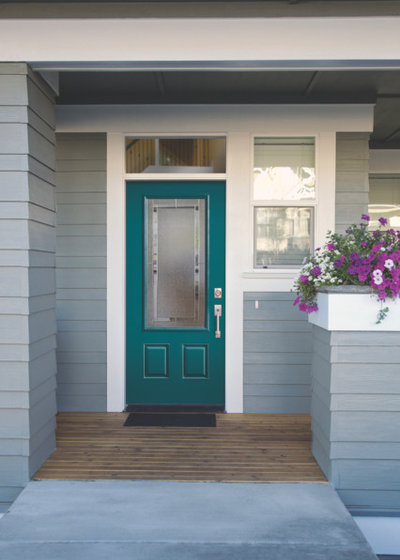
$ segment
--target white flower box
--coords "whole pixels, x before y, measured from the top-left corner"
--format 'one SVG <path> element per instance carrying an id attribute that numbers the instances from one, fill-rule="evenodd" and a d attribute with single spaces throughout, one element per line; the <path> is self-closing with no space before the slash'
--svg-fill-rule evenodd
<path id="1" fill-rule="evenodd" d="M 309 314 L 308 317 L 310 323 L 330 331 L 400 331 L 400 300 L 393 300 L 388 298 L 383 304 L 378 301 L 375 293 L 368 294 L 364 293 L 331 293 L 318 293 L 317 299 L 318 307 L 318 311 Z M 376 324 L 378 313 L 382 307 L 388 307 L 389 311 L 386 318 L 382 320 L 381 324 Z"/>

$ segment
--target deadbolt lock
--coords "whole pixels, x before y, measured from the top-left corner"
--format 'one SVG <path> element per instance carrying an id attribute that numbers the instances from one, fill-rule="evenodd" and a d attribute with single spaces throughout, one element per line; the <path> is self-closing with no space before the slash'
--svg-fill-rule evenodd
<path id="1" fill-rule="evenodd" d="M 214 288 L 214 298 L 218 298 L 218 299 L 222 298 L 222 288 Z"/>

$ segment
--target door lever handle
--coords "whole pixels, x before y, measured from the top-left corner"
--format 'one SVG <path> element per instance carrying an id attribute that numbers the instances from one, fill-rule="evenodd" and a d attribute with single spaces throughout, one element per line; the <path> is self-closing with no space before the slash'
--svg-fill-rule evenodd
<path id="1" fill-rule="evenodd" d="M 220 319 L 222 315 L 222 305 L 220 304 L 216 304 L 218 305 L 214 305 L 214 315 L 216 318 L 216 323 L 215 338 L 221 338 L 220 323 Z"/>

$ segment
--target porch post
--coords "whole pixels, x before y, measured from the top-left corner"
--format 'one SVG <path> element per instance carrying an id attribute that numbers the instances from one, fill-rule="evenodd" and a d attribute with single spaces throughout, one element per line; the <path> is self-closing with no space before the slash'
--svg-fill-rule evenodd
<path id="1" fill-rule="evenodd" d="M 0 469 L 0 508 L 14 499 L 34 473 L 55 448 L 55 423 L 56 403 L 55 399 L 56 373 L 55 349 L 56 345 L 55 300 L 55 174 L 54 97 L 45 82 L 24 63 L 0 63 L 0 70 Z"/>

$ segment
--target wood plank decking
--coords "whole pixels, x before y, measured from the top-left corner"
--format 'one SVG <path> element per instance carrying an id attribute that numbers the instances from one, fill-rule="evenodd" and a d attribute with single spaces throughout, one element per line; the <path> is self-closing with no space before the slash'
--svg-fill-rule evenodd
<path id="1" fill-rule="evenodd" d="M 263 482 L 327 482 L 312 456 L 310 448 L 311 444 L 310 417 L 306 415 L 217 414 L 217 428 L 191 428 L 123 427 L 127 413 L 71 413 L 58 413 L 57 422 L 57 449 L 36 474 L 33 479 L 93 480 L 102 479 L 135 480 L 139 479 L 152 480 Z"/>

